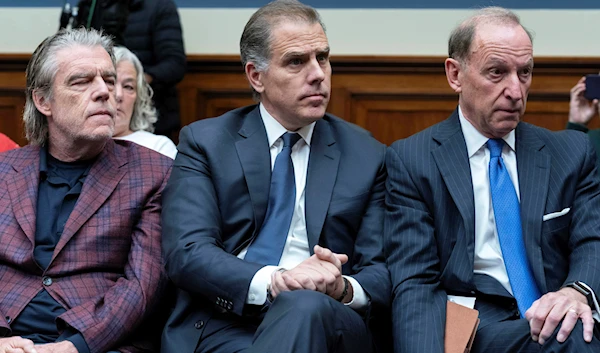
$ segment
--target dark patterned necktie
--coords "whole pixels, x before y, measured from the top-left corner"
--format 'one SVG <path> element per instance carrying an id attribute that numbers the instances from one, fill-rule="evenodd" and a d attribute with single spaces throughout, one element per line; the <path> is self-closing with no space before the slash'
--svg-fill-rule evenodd
<path id="1" fill-rule="evenodd" d="M 276 158 L 271 177 L 271 181 L 268 205 L 264 223 L 258 235 L 250 246 L 245 257 L 245 260 L 266 265 L 278 265 L 283 251 L 294 210 L 295 205 L 296 191 L 294 169 L 291 157 L 291 152 L 292 148 L 300 138 L 299 134 L 286 132 L 282 137 L 283 143 L 283 148 L 279 153 Z"/>

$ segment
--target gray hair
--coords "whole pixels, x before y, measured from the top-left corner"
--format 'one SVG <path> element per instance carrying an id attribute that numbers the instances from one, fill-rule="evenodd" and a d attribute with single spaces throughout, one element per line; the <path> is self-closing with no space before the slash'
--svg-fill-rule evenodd
<path id="1" fill-rule="evenodd" d="M 59 51 L 77 46 L 93 47 L 102 46 L 110 56 L 114 66 L 115 60 L 113 53 L 113 43 L 110 37 L 106 36 L 100 31 L 93 29 L 78 28 L 73 30 L 61 29 L 55 34 L 45 39 L 34 51 L 26 69 L 26 99 L 23 117 L 25 127 L 26 137 L 31 145 L 46 145 L 48 138 L 48 122 L 46 116 L 37 110 L 33 98 L 34 91 L 46 99 L 52 99 L 52 88 L 59 64 L 56 58 Z"/>
<path id="2" fill-rule="evenodd" d="M 518 16 L 513 12 L 507 9 L 499 7 L 485 7 L 476 12 L 474 15 L 465 20 L 454 29 L 451 34 L 448 43 L 448 52 L 449 57 L 455 59 L 461 63 L 461 64 L 469 60 L 471 46 L 474 39 L 477 26 L 490 23 L 520 26 L 524 29 L 532 43 L 533 41 L 533 34 L 522 25 Z"/>
<path id="3" fill-rule="evenodd" d="M 244 68 L 248 62 L 253 62 L 258 72 L 262 72 L 267 70 L 271 57 L 271 51 L 272 29 L 281 22 L 287 20 L 312 24 L 318 23 L 325 32 L 325 26 L 320 16 L 316 10 L 295 0 L 275 0 L 262 7 L 253 14 L 247 23 L 241 36 L 240 43 L 241 60 Z M 255 100 L 260 101 L 260 94 L 252 88 Z"/>
<path id="4" fill-rule="evenodd" d="M 157 111 L 152 102 L 153 91 L 149 84 L 145 81 L 143 66 L 138 57 L 127 48 L 118 46 L 114 48 L 114 52 L 117 64 L 123 61 L 130 62 L 134 67 L 136 71 L 136 98 L 132 115 L 129 128 L 133 131 L 144 130 L 150 132 L 154 132 L 154 124 L 158 119 Z"/>

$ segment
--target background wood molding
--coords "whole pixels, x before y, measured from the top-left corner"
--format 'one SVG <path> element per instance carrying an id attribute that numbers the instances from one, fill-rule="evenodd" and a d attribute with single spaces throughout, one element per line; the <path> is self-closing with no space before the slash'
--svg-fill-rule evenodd
<path id="1" fill-rule="evenodd" d="M 448 86 L 444 71 L 444 57 L 350 56 L 333 56 L 331 60 L 333 69 L 332 94 L 328 111 L 371 131 L 375 137 L 388 145 L 399 138 L 404 138 L 448 117 L 457 104 L 458 97 Z M 251 92 L 238 55 L 189 55 L 188 60 L 188 72 L 179 86 L 182 126 L 194 121 L 219 115 L 229 110 L 253 103 Z M 570 89 L 582 75 L 598 72 L 600 68 L 600 58 L 556 57 L 536 57 L 534 75 L 524 120 L 553 130 L 563 129 L 567 121 Z M 22 123 L 25 81 L 24 73 L 30 55 L 24 54 L 0 55 L 0 130 L 21 144 L 25 144 Z M 592 128 L 600 127 L 600 119 L 595 119 Z"/>

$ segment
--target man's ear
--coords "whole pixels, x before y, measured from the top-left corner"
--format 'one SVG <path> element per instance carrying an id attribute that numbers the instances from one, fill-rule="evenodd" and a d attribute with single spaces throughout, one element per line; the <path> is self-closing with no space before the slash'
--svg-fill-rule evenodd
<path id="1" fill-rule="evenodd" d="M 461 70 L 462 70 L 460 62 L 452 58 L 447 58 L 445 61 L 445 69 L 447 80 L 451 88 L 457 93 L 461 93 L 462 89 L 461 82 Z"/>
<path id="2" fill-rule="evenodd" d="M 51 116 L 51 109 L 49 99 L 42 94 L 37 90 L 33 90 L 32 95 L 33 101 L 36 107 L 43 115 L 47 116 Z"/>
<path id="3" fill-rule="evenodd" d="M 253 89 L 260 94 L 264 91 L 264 86 L 262 80 L 264 73 L 259 71 L 256 66 L 253 62 L 248 62 L 245 66 L 245 72 L 248 80 Z"/>

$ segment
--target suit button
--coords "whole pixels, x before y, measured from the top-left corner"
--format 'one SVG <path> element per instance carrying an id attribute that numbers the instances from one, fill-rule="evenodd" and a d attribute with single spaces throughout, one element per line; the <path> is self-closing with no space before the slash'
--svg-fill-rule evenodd
<path id="1" fill-rule="evenodd" d="M 5 319 L 8 324 L 10 324 L 12 320 L 13 319 L 9 316 L 6 316 Z"/>
<path id="2" fill-rule="evenodd" d="M 204 322 L 201 320 L 197 321 L 194 325 L 194 326 L 196 329 L 200 329 L 204 326 Z"/>
<path id="3" fill-rule="evenodd" d="M 227 308 L 228 310 L 232 310 L 233 306 L 231 302 L 230 302 L 227 304 Z"/>
<path id="4" fill-rule="evenodd" d="M 43 285 L 48 286 L 52 285 L 53 282 L 51 278 L 47 276 L 45 276 L 42 281 Z"/>

